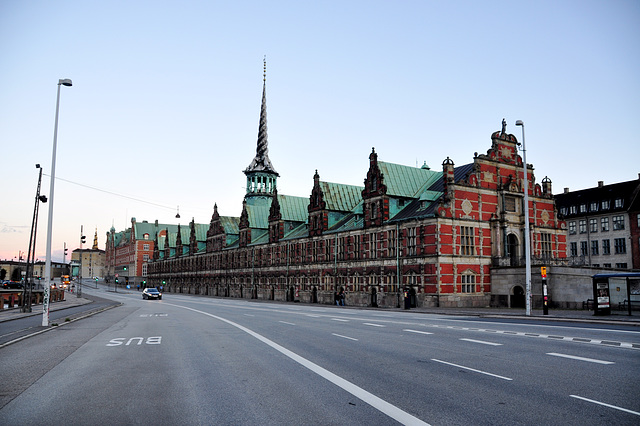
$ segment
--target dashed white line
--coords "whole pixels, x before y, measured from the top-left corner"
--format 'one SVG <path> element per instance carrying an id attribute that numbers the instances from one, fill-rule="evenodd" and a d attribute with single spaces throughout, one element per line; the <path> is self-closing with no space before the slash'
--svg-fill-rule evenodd
<path id="1" fill-rule="evenodd" d="M 410 329 L 403 329 L 403 331 L 408 332 L 420 334 L 429 335 L 435 334 L 434 333 L 423 331 L 414 330 Z"/>
<path id="2" fill-rule="evenodd" d="M 472 339 L 464 338 L 462 338 L 458 340 L 460 340 L 469 342 L 482 344 L 486 345 L 497 346 L 502 346 L 503 344 L 492 342 L 485 341 Z"/>
<path id="3" fill-rule="evenodd" d="M 297 324 L 293 323 L 284 321 L 278 321 L 281 323 L 294 326 Z"/>
<path id="4" fill-rule="evenodd" d="M 547 355 L 577 360 L 595 363 L 608 365 L 611 364 L 615 364 L 615 362 L 601 360 L 570 355 L 566 354 L 556 353 L 547 353 Z"/>
<path id="5" fill-rule="evenodd" d="M 638 412 L 623 408 L 609 404 L 602 402 L 575 395 L 570 395 L 571 397 L 589 402 L 604 406 L 615 409 L 632 414 L 640 416 L 640 412 Z"/>
<path id="6" fill-rule="evenodd" d="M 262 342 L 296 362 L 358 398 L 366 403 L 402 424 L 421 425 L 427 425 L 429 424 L 350 382 L 291 351 L 263 336 L 245 327 L 224 318 L 209 313 L 184 306 L 172 304 L 169 305 L 181 308 L 202 314 L 217 319 L 241 330 Z"/>
<path id="7" fill-rule="evenodd" d="M 363 323 L 363 325 L 371 326 L 376 327 L 385 327 L 387 326 L 379 324 L 371 323 Z"/>
<path id="8" fill-rule="evenodd" d="M 358 341 L 358 339 L 334 333 L 332 333 L 332 335 L 343 338 L 355 341 Z"/>
<path id="9" fill-rule="evenodd" d="M 333 318 L 331 319 L 334 321 L 345 322 L 349 322 L 350 320 L 345 319 Z"/>
<path id="10" fill-rule="evenodd" d="M 498 378 L 505 380 L 512 381 L 513 379 L 503 376 L 498 375 L 480 370 L 479 370 L 464 366 L 436 359 L 430 359 L 433 361 L 460 368 L 475 372 L 486 375 Z"/>

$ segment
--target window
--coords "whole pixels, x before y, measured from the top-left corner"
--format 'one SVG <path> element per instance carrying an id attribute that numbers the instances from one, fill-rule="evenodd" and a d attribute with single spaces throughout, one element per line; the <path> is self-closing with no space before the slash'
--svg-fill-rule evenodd
<path id="1" fill-rule="evenodd" d="M 615 254 L 625 254 L 626 252 L 626 242 L 625 238 L 618 238 L 614 239 L 614 248 Z"/>
<path id="2" fill-rule="evenodd" d="M 626 269 L 627 267 L 627 263 L 616 263 L 616 268 Z"/>
<path id="3" fill-rule="evenodd" d="M 612 220 L 613 224 L 613 229 L 616 230 L 625 230 L 624 217 L 623 215 L 616 215 L 618 216 L 614 216 Z"/>
<path id="4" fill-rule="evenodd" d="M 586 233 L 586 220 L 580 220 L 579 223 L 579 233 Z"/>
<path id="5" fill-rule="evenodd" d="M 148 264 L 144 263 L 142 266 L 142 276 L 147 276 L 147 272 Z"/>
<path id="6" fill-rule="evenodd" d="M 598 241 L 597 240 L 593 240 L 592 242 L 591 240 L 591 254 L 594 255 L 598 255 L 599 253 Z"/>
<path id="7" fill-rule="evenodd" d="M 611 268 L 611 264 L 610 263 L 606 263 L 602 265 L 604 266 L 602 267 L 607 268 Z"/>
<path id="8" fill-rule="evenodd" d="M 640 227 L 640 214 L 638 214 L 637 217 L 637 225 L 639 229 Z"/>
<path id="9" fill-rule="evenodd" d="M 577 210 L 576 206 L 570 206 L 570 214 L 577 214 Z"/>
<path id="10" fill-rule="evenodd" d="M 589 219 L 589 231 L 592 233 L 598 232 L 598 226 L 597 219 Z"/>
<path id="11" fill-rule="evenodd" d="M 622 208 L 624 203 L 623 204 L 623 199 L 619 198 L 614 201 L 614 208 Z"/>
<path id="12" fill-rule="evenodd" d="M 146 233 L 143 235 L 143 239 L 146 240 L 150 239 L 149 238 L 149 234 L 147 233 Z"/>
<path id="13" fill-rule="evenodd" d="M 464 293 L 474 293 L 475 291 L 475 277 L 476 279 L 475 274 L 474 274 L 470 272 L 465 272 L 465 273 L 461 275 L 461 281 L 462 283 L 461 288 L 461 292 Z"/>
<path id="14" fill-rule="evenodd" d="M 147 261 L 149 260 L 149 256 L 148 254 L 144 254 L 143 257 L 143 261 Z"/>
<path id="15" fill-rule="evenodd" d="M 572 257 L 576 257 L 578 255 L 577 252 L 577 242 L 571 242 L 570 245 L 570 252 Z"/>
<path id="16" fill-rule="evenodd" d="M 610 202 L 609 200 L 605 200 L 601 202 L 602 210 L 608 210 L 610 206 Z"/>
<path id="17" fill-rule="evenodd" d="M 514 197 L 505 197 L 505 210 L 509 212 L 515 212 L 516 210 L 516 202 Z"/>
<path id="18" fill-rule="evenodd" d="M 580 251 L 581 256 L 587 256 L 588 254 L 588 245 L 586 241 L 581 241 L 580 244 Z"/>
<path id="19" fill-rule="evenodd" d="M 472 227 L 460 226 L 461 235 L 460 239 L 461 249 L 461 255 L 474 255 L 474 228 Z"/>
<path id="20" fill-rule="evenodd" d="M 148 250 L 150 249 L 150 245 L 148 244 L 143 244 L 143 250 Z"/>
<path id="21" fill-rule="evenodd" d="M 587 212 L 587 208 L 586 204 L 581 204 L 580 207 L 580 213 L 585 213 Z"/>
<path id="22" fill-rule="evenodd" d="M 608 239 L 604 240 L 602 240 L 602 249 L 603 255 L 610 255 L 610 240 Z"/>
<path id="23" fill-rule="evenodd" d="M 566 216 L 568 211 L 569 210 L 565 207 L 561 207 L 560 212 L 563 216 Z"/>
<path id="24" fill-rule="evenodd" d="M 377 233 L 371 233 L 370 236 L 370 258 L 372 259 L 376 259 L 377 257 Z M 414 232 L 414 252 L 415 250 L 415 228 L 413 228 Z"/>
<path id="25" fill-rule="evenodd" d="M 541 253 L 543 258 L 550 258 L 552 257 L 552 253 L 551 246 L 552 248 L 551 239 L 551 234 L 547 233 L 542 233 L 540 234 L 541 240 Z"/>
<path id="26" fill-rule="evenodd" d="M 598 209 L 598 203 L 596 202 L 591 202 L 590 207 L 590 211 L 592 212 L 596 212 Z"/>
<path id="27" fill-rule="evenodd" d="M 609 218 L 601 218 L 601 231 L 604 232 L 608 232 L 609 230 Z"/>
<path id="28" fill-rule="evenodd" d="M 576 223 L 575 221 L 571 221 L 570 223 L 569 221 L 569 234 L 574 235 L 572 234 L 576 234 Z"/>
<path id="29" fill-rule="evenodd" d="M 407 245 L 408 255 L 412 256 L 416 254 L 416 228 L 408 228 L 407 231 Z"/>

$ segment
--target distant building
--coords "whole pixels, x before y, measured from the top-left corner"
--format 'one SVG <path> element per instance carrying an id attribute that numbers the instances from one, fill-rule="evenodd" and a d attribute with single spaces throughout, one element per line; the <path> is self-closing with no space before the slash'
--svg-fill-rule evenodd
<path id="1" fill-rule="evenodd" d="M 2 275 L 1 271 L 5 271 L 3 280 L 21 281 L 26 279 L 27 262 L 25 261 L 0 260 L 0 275 Z M 69 265 L 65 263 L 51 261 L 51 279 L 58 279 L 63 275 L 69 275 Z M 33 272 L 32 274 L 34 281 L 38 281 L 44 278 L 45 261 L 36 260 L 33 265 Z"/>
<path id="2" fill-rule="evenodd" d="M 173 224 L 159 224 L 157 220 L 153 223 L 146 221 L 138 222 L 134 216 L 131 220 L 131 227 L 117 233 L 113 226 L 107 234 L 105 268 L 105 278 L 112 283 L 117 277 L 119 284 L 144 285 L 147 275 L 147 266 L 152 260 L 157 238 L 165 238 L 167 231 L 174 239 L 179 233 L 187 242 L 190 238 L 190 230 L 193 225 L 194 233 L 197 228 L 197 237 L 196 250 L 205 248 L 206 240 L 206 232 L 209 224 L 191 224 L 184 227 Z"/>
<path id="3" fill-rule="evenodd" d="M 132 228 L 120 234 L 110 233 L 116 253 L 115 264 L 135 267 L 137 275 L 146 275 L 150 284 L 170 292 L 334 304 L 336 292 L 346 291 L 348 304 L 363 306 L 399 306 L 406 293 L 412 306 L 487 306 L 511 295 L 515 305 L 524 306 L 524 191 L 528 190 L 533 264 L 560 264 L 566 258 L 566 224 L 556 214 L 550 178 L 536 184 L 532 165 L 527 165 L 528 187 L 524 185 L 524 170 L 515 135 L 506 133 L 506 125 L 491 135 L 491 146 L 486 154 L 475 154 L 472 162 L 456 167 L 450 157 L 444 160 L 441 171 L 431 170 L 428 166 L 414 167 L 379 161 L 375 149 L 371 151 L 363 187 L 321 181 L 318 171 L 314 173 L 309 197 L 282 195 L 277 190 L 278 174 L 268 158 L 266 116 L 266 90 L 264 86 L 256 155 L 245 171 L 247 186 L 240 217 L 219 216 L 216 204 L 203 240 L 202 225 L 191 223 L 188 230 L 168 225 L 140 225 L 132 219 Z M 522 279 L 507 280 L 501 288 L 505 295 L 492 293 L 492 271 L 497 268 L 520 268 Z M 139 274 L 140 244 L 144 240 L 154 252 L 144 271 Z"/>
<path id="4" fill-rule="evenodd" d="M 640 174 L 638 179 L 624 182 L 606 185 L 601 180 L 596 187 L 571 192 L 567 187 L 564 192 L 555 196 L 556 204 L 562 217 L 566 220 L 568 229 L 567 244 L 567 256 L 573 265 L 623 269 L 640 268 Z"/>
<path id="5" fill-rule="evenodd" d="M 101 278 L 105 277 L 105 251 L 98 248 L 97 229 L 94 238 L 92 249 L 77 249 L 73 250 L 71 258 L 72 274 L 74 277 L 91 278 Z"/>

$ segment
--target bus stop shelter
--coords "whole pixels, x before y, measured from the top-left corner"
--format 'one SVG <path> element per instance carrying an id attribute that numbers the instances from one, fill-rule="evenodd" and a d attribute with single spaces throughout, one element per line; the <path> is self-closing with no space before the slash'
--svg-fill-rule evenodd
<path id="1" fill-rule="evenodd" d="M 622 273 L 604 273 L 592 275 L 594 302 L 594 315 L 610 315 L 613 306 L 617 307 L 621 310 L 627 310 L 628 315 L 632 315 L 632 307 L 640 308 L 640 272 L 624 272 Z"/>

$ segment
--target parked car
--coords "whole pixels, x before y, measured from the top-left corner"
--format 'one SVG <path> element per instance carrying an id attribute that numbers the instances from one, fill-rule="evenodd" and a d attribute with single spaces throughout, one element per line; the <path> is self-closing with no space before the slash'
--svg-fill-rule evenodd
<path id="1" fill-rule="evenodd" d="M 7 280 L 2 283 L 2 287 L 5 289 L 21 289 L 23 288 L 23 284 L 19 282 L 16 282 Z"/>
<path id="2" fill-rule="evenodd" d="M 157 288 L 145 288 L 142 293 L 142 298 L 147 300 L 150 299 L 156 299 L 161 300 L 162 298 L 162 293 L 157 290 Z"/>

